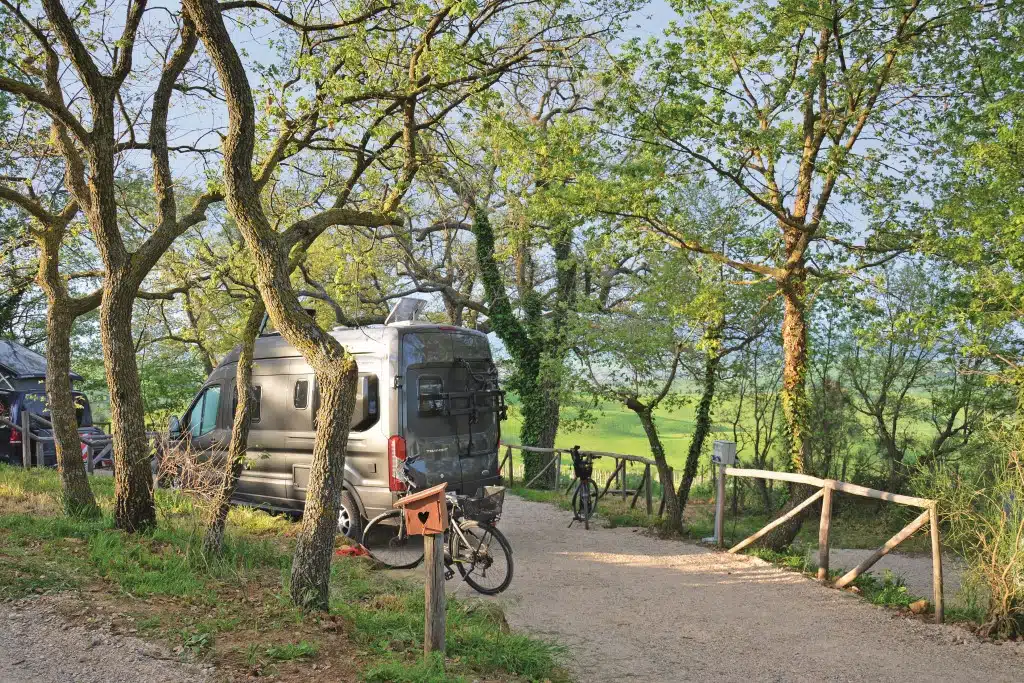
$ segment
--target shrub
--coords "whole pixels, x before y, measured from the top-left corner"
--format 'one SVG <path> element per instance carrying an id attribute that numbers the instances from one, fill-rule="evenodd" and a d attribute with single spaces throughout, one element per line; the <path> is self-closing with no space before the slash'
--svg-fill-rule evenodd
<path id="1" fill-rule="evenodd" d="M 946 542 L 964 557 L 968 566 L 967 580 L 980 585 L 988 600 L 986 617 L 981 629 L 982 634 L 1006 637 L 1024 635 L 1024 462 L 1019 451 L 1013 451 L 1008 457 L 998 459 L 974 477 L 940 473 L 933 485 L 934 495 L 940 502 L 940 511 L 946 531 Z"/>

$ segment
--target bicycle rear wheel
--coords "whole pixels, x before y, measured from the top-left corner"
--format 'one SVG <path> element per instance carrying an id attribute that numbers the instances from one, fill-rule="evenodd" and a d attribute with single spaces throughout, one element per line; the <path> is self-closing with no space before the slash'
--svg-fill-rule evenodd
<path id="1" fill-rule="evenodd" d="M 423 536 L 410 536 L 407 531 L 403 512 L 399 510 L 390 510 L 378 516 L 369 522 L 364 530 L 362 543 L 374 560 L 388 568 L 402 569 L 415 567 L 424 558 Z"/>
<path id="2" fill-rule="evenodd" d="M 458 527 L 472 545 L 468 548 L 458 532 L 451 530 L 452 558 L 459 572 L 467 583 L 481 594 L 492 595 L 502 592 L 509 586 L 513 575 L 512 548 L 503 534 L 490 524 L 469 520 L 461 523 Z"/>

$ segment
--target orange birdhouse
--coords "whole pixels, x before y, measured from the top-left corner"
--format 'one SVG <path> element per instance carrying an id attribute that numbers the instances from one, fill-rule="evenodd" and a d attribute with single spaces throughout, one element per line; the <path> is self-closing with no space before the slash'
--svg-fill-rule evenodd
<path id="1" fill-rule="evenodd" d="M 447 483 L 438 485 L 405 497 L 396 502 L 394 506 L 404 508 L 407 530 L 410 535 L 431 535 L 444 533 L 448 527 L 448 514 L 445 493 Z"/>

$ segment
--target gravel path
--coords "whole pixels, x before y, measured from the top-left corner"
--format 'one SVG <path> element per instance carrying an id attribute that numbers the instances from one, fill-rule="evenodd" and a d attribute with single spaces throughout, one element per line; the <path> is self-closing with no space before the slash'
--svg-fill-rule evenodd
<path id="1" fill-rule="evenodd" d="M 57 599 L 43 598 L 0 604 L 0 683 L 201 683 L 207 680 L 207 672 L 198 667 L 178 662 L 164 648 L 134 637 L 115 634 L 102 622 L 87 626 L 79 623 L 86 614 L 72 624 L 58 612 L 57 603 L 62 602 L 66 610 L 70 596 L 61 596 Z"/>
<path id="2" fill-rule="evenodd" d="M 569 646 L 569 665 L 581 681 L 931 681 L 1021 681 L 1024 651 L 1022 645 L 982 643 L 961 628 L 923 623 L 871 605 L 853 595 L 821 587 L 813 581 L 752 558 L 713 552 L 695 545 L 652 538 L 633 529 L 567 528 L 570 514 L 552 506 L 507 496 L 501 526 L 515 550 L 515 577 L 509 590 L 502 596 L 510 624 Z M 460 595 L 472 594 L 466 585 L 448 584 Z"/>

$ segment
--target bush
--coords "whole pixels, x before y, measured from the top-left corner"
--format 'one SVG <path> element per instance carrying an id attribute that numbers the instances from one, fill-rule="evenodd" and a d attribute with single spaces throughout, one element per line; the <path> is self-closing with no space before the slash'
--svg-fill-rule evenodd
<path id="1" fill-rule="evenodd" d="M 1007 458 L 998 460 L 972 478 L 940 472 L 933 486 L 934 496 L 939 500 L 942 520 L 947 529 L 946 542 L 964 557 L 968 565 L 967 580 L 979 586 L 987 597 L 986 619 L 981 628 L 982 634 L 1006 637 L 1024 635 L 1024 462 L 1019 451 L 1013 451 Z"/>

